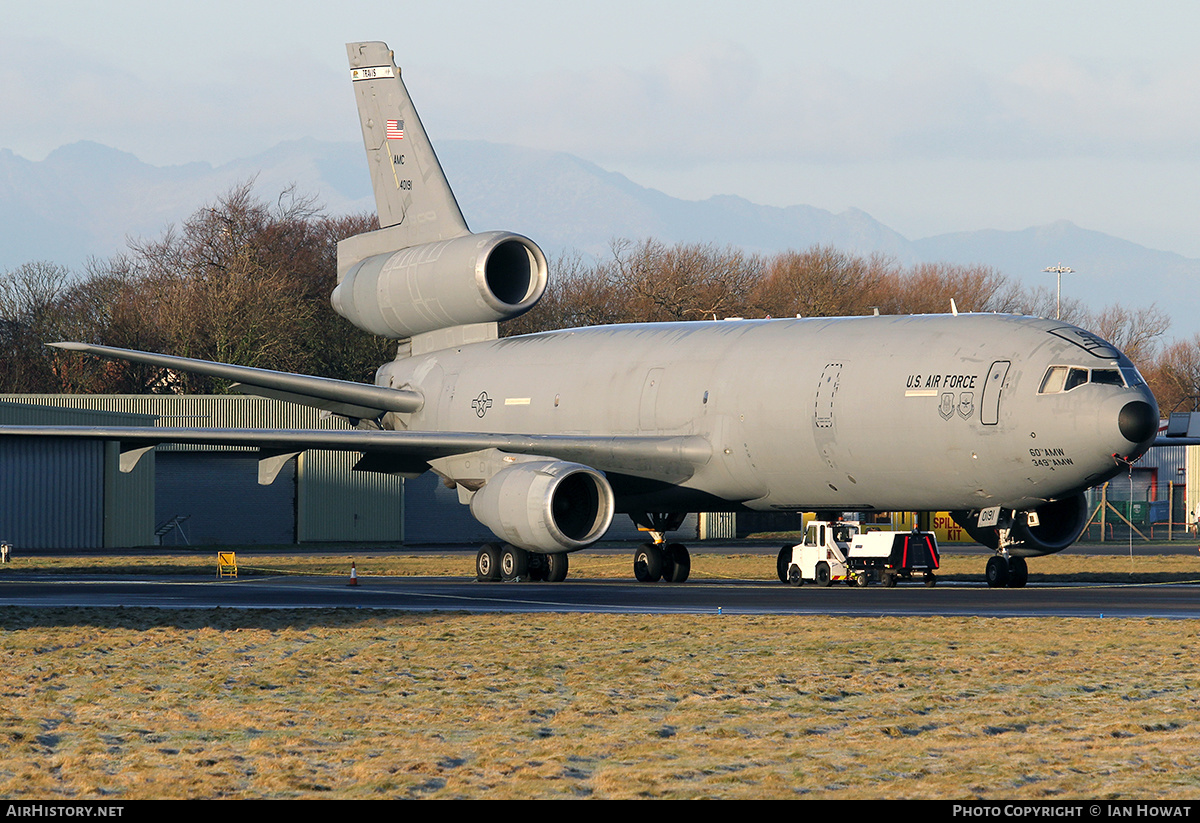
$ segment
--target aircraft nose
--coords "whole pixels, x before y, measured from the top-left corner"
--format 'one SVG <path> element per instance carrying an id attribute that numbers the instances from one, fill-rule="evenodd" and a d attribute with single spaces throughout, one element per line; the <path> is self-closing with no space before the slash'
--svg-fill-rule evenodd
<path id="1" fill-rule="evenodd" d="M 1157 410 L 1150 404 L 1141 400 L 1127 402 L 1119 413 L 1118 420 L 1119 429 L 1123 437 L 1131 443 L 1141 444 L 1152 439 L 1158 431 L 1159 423 Z"/>

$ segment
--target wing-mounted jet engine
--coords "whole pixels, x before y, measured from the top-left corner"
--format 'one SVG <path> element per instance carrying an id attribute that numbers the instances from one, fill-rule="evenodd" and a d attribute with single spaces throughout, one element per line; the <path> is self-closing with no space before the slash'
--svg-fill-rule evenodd
<path id="1" fill-rule="evenodd" d="M 994 587 L 1024 587 L 1028 574 L 1025 558 L 1063 551 L 1077 540 L 1087 524 L 1089 512 L 1085 496 L 1081 493 L 1041 505 L 1034 509 L 1019 511 L 1005 510 L 989 513 L 976 510 L 951 512 L 952 517 L 973 539 L 998 552 L 988 562 L 985 572 L 988 585 Z"/>
<path id="2" fill-rule="evenodd" d="M 496 338 L 494 323 L 521 315 L 537 303 L 547 286 L 548 272 L 545 254 L 531 239 L 508 232 L 470 233 L 390 52 L 382 42 L 348 44 L 347 49 L 381 229 L 341 241 L 338 245 L 338 284 L 330 298 L 336 311 L 361 329 L 389 338 L 412 338 L 457 327 L 485 326 L 465 336 L 473 340 Z M 465 339 L 460 335 L 443 335 L 411 350 L 429 350 Z"/>

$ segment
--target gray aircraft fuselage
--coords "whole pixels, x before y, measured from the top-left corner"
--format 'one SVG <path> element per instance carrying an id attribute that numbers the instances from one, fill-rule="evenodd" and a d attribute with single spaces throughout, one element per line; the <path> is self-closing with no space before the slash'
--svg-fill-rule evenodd
<path id="1" fill-rule="evenodd" d="M 1125 356 L 1087 333 L 1059 321 L 1003 315 L 963 314 L 673 323 L 580 328 L 474 343 L 388 363 L 377 373 L 377 385 L 417 389 L 427 398 L 424 408 L 411 415 L 390 415 L 384 425 L 408 430 L 581 435 L 696 435 L 711 443 L 711 459 L 678 485 L 641 484 L 612 476 L 618 511 L 744 508 L 759 510 L 914 510 L 1028 508 L 1099 483 L 1122 470 L 1117 458 L 1142 454 L 1158 425 L 1122 423 L 1122 412 L 1133 403 L 1155 408 L 1153 397 Z M 1126 385 L 1087 383 L 1064 392 L 1038 393 L 1051 365 L 1122 371 Z"/>

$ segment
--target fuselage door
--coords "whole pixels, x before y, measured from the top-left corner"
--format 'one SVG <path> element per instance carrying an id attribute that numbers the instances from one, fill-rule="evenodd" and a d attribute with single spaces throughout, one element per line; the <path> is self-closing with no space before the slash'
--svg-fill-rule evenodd
<path id="1" fill-rule="evenodd" d="M 815 405 L 815 425 L 819 428 L 831 428 L 834 424 L 834 400 L 839 387 L 842 363 L 829 363 L 823 370 L 817 390 Z"/>
<path id="2" fill-rule="evenodd" d="M 1002 388 L 1010 366 L 1010 361 L 997 361 L 992 364 L 983 388 L 982 400 L 980 405 L 981 421 L 982 425 L 997 425 Z"/>
<path id="3" fill-rule="evenodd" d="M 645 379 L 640 399 L 639 412 L 639 431 L 646 431 L 658 429 L 657 410 L 657 402 L 659 390 L 663 375 L 665 369 L 656 367 L 649 370 Z"/>

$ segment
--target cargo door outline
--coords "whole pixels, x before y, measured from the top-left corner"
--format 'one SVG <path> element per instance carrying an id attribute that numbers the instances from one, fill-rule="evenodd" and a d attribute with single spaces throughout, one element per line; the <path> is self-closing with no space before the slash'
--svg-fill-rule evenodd
<path id="1" fill-rule="evenodd" d="M 658 393 L 664 371 L 662 367 L 650 368 L 646 376 L 640 399 L 638 429 L 640 431 L 656 430 L 658 426 L 657 413 L 657 405 Z"/>
<path id="2" fill-rule="evenodd" d="M 814 421 L 817 428 L 832 428 L 834 424 L 834 399 L 839 387 L 842 363 L 831 363 L 826 365 L 822 373 L 818 386 L 815 402 Z"/>
<path id="3" fill-rule="evenodd" d="M 995 361 L 991 366 L 983 390 L 980 407 L 981 424 L 994 426 L 998 424 L 1000 402 L 1004 382 L 1011 364 L 1010 361 Z"/>

